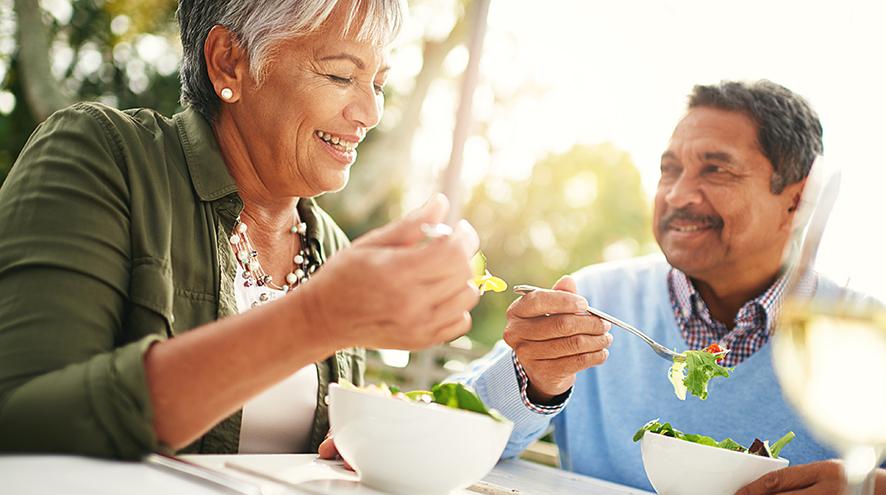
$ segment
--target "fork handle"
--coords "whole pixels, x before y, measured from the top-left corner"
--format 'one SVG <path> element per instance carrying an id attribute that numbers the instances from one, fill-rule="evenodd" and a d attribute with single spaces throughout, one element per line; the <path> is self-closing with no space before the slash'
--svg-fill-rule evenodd
<path id="1" fill-rule="evenodd" d="M 655 342 L 643 332 L 629 324 L 596 308 L 588 307 L 586 311 L 590 314 L 621 328 L 635 335 L 650 344 L 654 344 Z"/>

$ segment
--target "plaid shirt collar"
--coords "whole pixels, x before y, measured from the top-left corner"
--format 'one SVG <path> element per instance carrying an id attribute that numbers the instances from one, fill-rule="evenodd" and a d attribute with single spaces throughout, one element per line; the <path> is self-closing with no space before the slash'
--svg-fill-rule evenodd
<path id="1" fill-rule="evenodd" d="M 732 350 L 721 364 L 728 366 L 734 366 L 746 359 L 768 342 L 780 309 L 780 304 L 788 279 L 788 274 L 783 274 L 764 292 L 741 307 L 735 319 L 735 326 L 730 330 L 727 326 L 713 318 L 706 304 L 688 277 L 678 269 L 672 267 L 668 275 L 668 286 L 672 307 L 676 321 L 683 337 L 690 349 L 701 349 L 712 343 L 716 342 Z"/>

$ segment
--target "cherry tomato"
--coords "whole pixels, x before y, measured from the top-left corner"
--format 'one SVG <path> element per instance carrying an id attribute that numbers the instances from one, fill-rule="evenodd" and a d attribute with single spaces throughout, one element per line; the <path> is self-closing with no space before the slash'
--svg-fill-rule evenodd
<path id="1" fill-rule="evenodd" d="M 724 353 L 724 354 L 720 356 L 715 360 L 720 361 L 725 358 L 725 353 L 726 349 L 716 343 L 713 343 L 705 348 L 704 347 L 704 352 L 708 352 L 713 354 Z"/>

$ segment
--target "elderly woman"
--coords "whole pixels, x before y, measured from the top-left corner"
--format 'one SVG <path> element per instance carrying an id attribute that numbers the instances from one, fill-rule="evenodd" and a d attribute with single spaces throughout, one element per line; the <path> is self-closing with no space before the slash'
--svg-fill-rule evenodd
<path id="1" fill-rule="evenodd" d="M 469 284 L 469 260 L 479 241 L 468 223 L 460 222 L 451 236 L 425 243 L 421 225 L 441 222 L 448 209 L 444 198 L 436 197 L 419 210 L 348 245 L 347 238 L 311 198 L 344 187 L 359 144 L 381 118 L 389 45 L 405 14 L 396 0 L 181 0 L 178 13 L 184 50 L 181 81 L 185 110 L 169 119 L 147 109 L 120 111 L 96 104 L 79 104 L 51 116 L 33 135 L 0 192 L 0 451 L 68 452 L 133 459 L 156 449 L 196 452 L 302 452 L 315 450 L 327 433 L 326 385 L 342 378 L 360 383 L 364 365 L 362 347 L 419 349 L 466 333 L 478 294 Z"/>

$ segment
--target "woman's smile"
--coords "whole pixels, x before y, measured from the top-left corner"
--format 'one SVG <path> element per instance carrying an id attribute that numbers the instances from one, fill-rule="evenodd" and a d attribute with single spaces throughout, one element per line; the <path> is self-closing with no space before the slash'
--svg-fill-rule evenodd
<path id="1" fill-rule="evenodd" d="M 343 136 L 335 135 L 318 130 L 314 133 L 314 137 L 318 140 L 323 148 L 338 162 L 345 165 L 350 165 L 355 161 L 357 153 L 356 148 L 359 143 L 359 139 L 352 136 L 347 137 Z"/>

